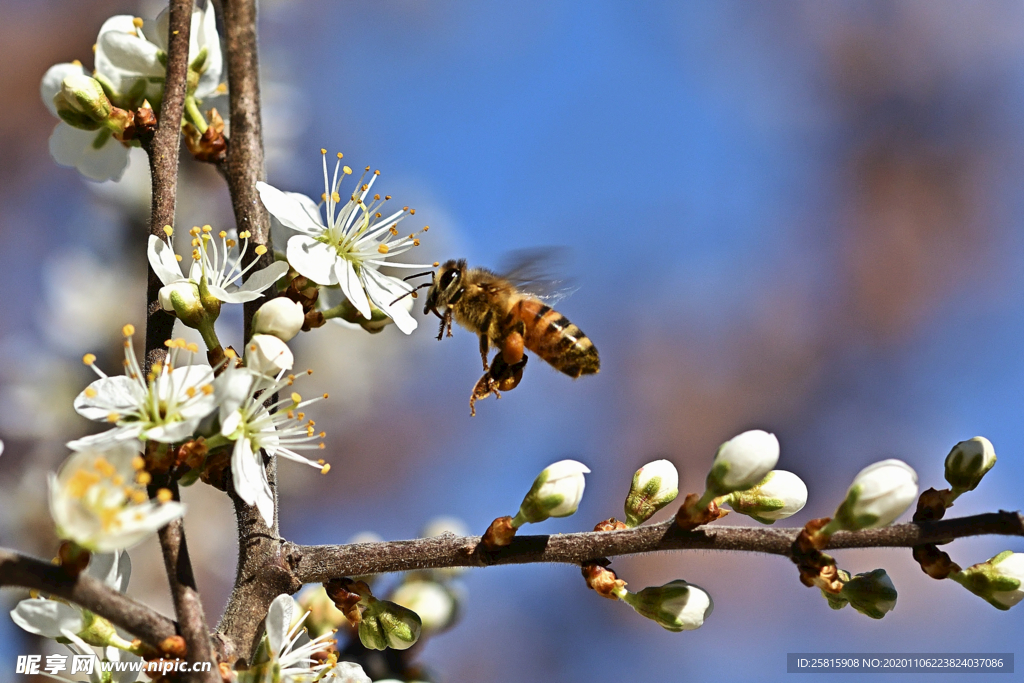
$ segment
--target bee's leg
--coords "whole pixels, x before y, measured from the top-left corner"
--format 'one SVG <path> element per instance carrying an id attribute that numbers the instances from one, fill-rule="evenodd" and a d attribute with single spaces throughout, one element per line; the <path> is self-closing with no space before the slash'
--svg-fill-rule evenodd
<path id="1" fill-rule="evenodd" d="M 447 328 L 447 336 L 452 338 L 452 313 L 450 308 L 447 308 L 441 316 L 439 331 L 437 338 L 439 341 L 445 336 L 445 332 Z"/>
<path id="2" fill-rule="evenodd" d="M 492 377 L 490 372 L 486 372 L 478 381 L 474 387 L 470 400 L 471 416 L 475 416 L 475 405 L 476 401 L 486 398 L 493 394 L 498 398 L 501 398 L 497 381 Z"/>
<path id="3" fill-rule="evenodd" d="M 440 323 L 439 332 L 437 338 L 438 341 L 442 340 L 444 334 L 446 323 L 445 317 L 442 315 L 440 319 Z"/>
<path id="4" fill-rule="evenodd" d="M 505 364 L 512 366 L 518 363 L 524 357 L 524 348 L 525 326 L 522 321 L 517 321 L 516 323 L 502 341 L 500 345 L 501 351 L 500 355 Z"/>
<path id="5" fill-rule="evenodd" d="M 488 337 L 486 333 L 479 334 L 479 348 L 483 364 L 483 368 L 486 372 L 489 367 L 488 358 L 489 346 L 490 346 Z"/>

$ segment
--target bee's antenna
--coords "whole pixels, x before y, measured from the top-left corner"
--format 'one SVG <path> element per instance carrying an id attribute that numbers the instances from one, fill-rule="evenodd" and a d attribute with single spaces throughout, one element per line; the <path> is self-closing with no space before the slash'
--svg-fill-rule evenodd
<path id="1" fill-rule="evenodd" d="M 410 295 L 414 298 L 416 298 L 415 292 L 420 289 L 428 287 L 432 285 L 432 282 L 422 284 L 403 294 L 392 301 L 389 305 L 393 305 L 402 299 Z"/>
<path id="2" fill-rule="evenodd" d="M 405 281 L 426 275 L 434 276 L 435 272 L 433 271 L 427 271 L 411 275 L 402 279 Z"/>

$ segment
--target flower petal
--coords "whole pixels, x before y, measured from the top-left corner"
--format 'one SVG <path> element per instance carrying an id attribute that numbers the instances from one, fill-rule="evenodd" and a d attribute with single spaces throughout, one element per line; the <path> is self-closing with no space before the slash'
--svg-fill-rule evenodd
<path id="1" fill-rule="evenodd" d="M 366 290 L 374 305 L 386 313 L 403 333 L 409 334 L 417 328 L 418 324 L 409 311 L 404 296 L 411 292 L 411 287 L 403 281 L 384 275 L 373 269 L 364 268 L 362 272 L 367 285 Z M 400 297 L 404 298 L 396 301 Z"/>
<path id="2" fill-rule="evenodd" d="M 291 237 L 288 241 L 286 249 L 288 262 L 300 274 L 321 285 L 330 285 L 339 284 L 335 271 L 335 262 L 339 260 L 335 249 L 308 236 L 301 235 Z"/>
<path id="3" fill-rule="evenodd" d="M 80 64 L 62 63 L 50 67 L 44 75 L 40 87 L 40 94 L 43 101 L 47 108 L 54 116 L 58 116 L 56 108 L 54 104 L 53 99 L 61 89 L 62 83 L 65 77 L 74 74 L 86 74 L 84 67 Z"/>
<path id="4" fill-rule="evenodd" d="M 173 249 L 163 240 L 154 235 L 150 235 L 147 252 L 149 262 L 154 272 L 165 286 L 184 279 Z"/>
<path id="5" fill-rule="evenodd" d="M 279 657 L 283 650 L 284 646 L 288 641 L 287 637 L 295 611 L 295 603 L 290 595 L 282 594 L 273 600 L 265 620 L 268 642 L 273 659 Z"/>
<path id="6" fill-rule="evenodd" d="M 208 4 L 205 10 L 196 10 L 200 15 L 200 20 L 193 23 L 193 33 L 200 51 L 204 46 L 207 50 L 206 70 L 202 73 L 194 95 L 201 99 L 215 93 L 222 80 L 223 72 L 223 58 L 220 43 L 220 39 L 216 26 L 215 12 L 212 4 Z M 190 61 L 196 56 L 190 53 Z"/>
<path id="7" fill-rule="evenodd" d="M 103 421 L 107 420 L 111 413 L 121 414 L 134 412 L 136 407 L 145 399 L 145 393 L 137 381 L 123 375 L 118 375 L 95 380 L 82 392 L 77 396 L 73 404 L 76 412 L 90 420 Z"/>
<path id="8" fill-rule="evenodd" d="M 58 165 L 77 168 L 82 175 L 94 181 L 119 180 L 128 164 L 128 149 L 121 143 L 109 137 L 98 149 L 94 144 L 105 131 L 87 131 L 76 129 L 61 121 L 55 128 L 49 140 L 49 148 L 51 155 Z"/>
<path id="9" fill-rule="evenodd" d="M 319 220 L 319 211 L 316 216 L 309 214 L 309 204 L 315 205 L 312 200 L 297 193 L 286 193 L 264 182 L 257 182 L 256 186 L 263 204 L 271 214 L 287 227 L 311 235 L 319 235 L 325 231 L 325 227 Z"/>
<path id="10" fill-rule="evenodd" d="M 334 266 L 335 276 L 349 302 L 367 319 L 371 318 L 371 311 L 367 295 L 362 282 L 357 275 L 351 262 L 345 259 L 337 258 Z"/>
<path id="11" fill-rule="evenodd" d="M 237 292 L 248 292 L 259 293 L 270 287 L 288 272 L 289 266 L 286 261 L 277 261 L 264 268 L 251 273 L 246 281 L 238 288 Z"/>
<path id="12" fill-rule="evenodd" d="M 19 602 L 17 606 L 10 613 L 13 621 L 23 629 L 31 633 L 49 638 L 61 637 L 63 629 L 76 633 L 83 629 L 82 612 L 70 606 L 54 600 L 40 599 L 27 599 Z"/>
<path id="13" fill-rule="evenodd" d="M 237 495 L 250 505 L 256 505 L 268 526 L 272 526 L 274 513 L 274 503 L 260 455 L 253 452 L 251 444 L 247 438 L 241 438 L 235 442 L 232 457 L 232 466 L 233 482 Z"/>

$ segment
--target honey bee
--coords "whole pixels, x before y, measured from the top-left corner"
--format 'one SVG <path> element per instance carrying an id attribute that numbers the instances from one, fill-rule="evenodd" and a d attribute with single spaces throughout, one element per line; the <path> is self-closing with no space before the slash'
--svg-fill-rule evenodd
<path id="1" fill-rule="evenodd" d="M 477 335 L 485 374 L 477 383 L 470 400 L 471 414 L 475 415 L 475 402 L 492 394 L 500 398 L 500 391 L 514 389 L 519 383 L 528 358 L 523 350 L 530 350 L 562 373 L 574 378 L 599 372 L 600 362 L 596 346 L 578 327 L 540 298 L 537 278 L 529 276 L 530 267 L 537 257 L 526 257 L 521 265 L 502 276 L 483 268 L 468 268 L 465 260 L 448 260 L 434 273 L 424 306 L 424 314 L 433 313 L 441 319 L 438 337 L 451 336 L 452 320 Z M 493 347 L 499 351 L 488 364 L 488 352 Z"/>

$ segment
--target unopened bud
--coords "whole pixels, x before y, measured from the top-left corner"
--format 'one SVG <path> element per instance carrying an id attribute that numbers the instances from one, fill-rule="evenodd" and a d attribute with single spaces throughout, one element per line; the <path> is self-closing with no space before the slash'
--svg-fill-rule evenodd
<path id="1" fill-rule="evenodd" d="M 107 620 L 92 613 L 87 611 L 82 611 L 83 629 L 76 634 L 80 638 L 87 644 L 102 647 L 110 646 L 113 641 L 119 641 L 121 640 L 116 631 L 115 627 Z"/>
<path id="2" fill-rule="evenodd" d="M 182 323 L 191 328 L 196 328 L 206 320 L 207 313 L 203 306 L 198 286 L 189 281 L 182 280 L 165 286 L 159 290 L 158 299 L 162 309 L 175 314 Z"/>
<path id="3" fill-rule="evenodd" d="M 638 469 L 634 475 L 631 487 L 625 502 L 626 527 L 632 528 L 640 525 L 678 496 L 678 474 L 674 465 L 667 460 L 662 459 L 649 463 Z"/>
<path id="4" fill-rule="evenodd" d="M 425 580 L 410 580 L 405 582 L 390 596 L 393 602 L 414 612 L 420 618 L 423 632 L 429 635 L 445 630 L 455 622 L 458 612 L 458 597 L 452 589 L 435 581 Z"/>
<path id="5" fill-rule="evenodd" d="M 246 346 L 245 357 L 246 366 L 253 370 L 266 376 L 275 377 L 282 372 L 291 369 L 294 363 L 294 357 L 287 344 L 276 336 L 264 334 L 254 334 Z"/>
<path id="6" fill-rule="evenodd" d="M 253 331 L 258 334 L 269 334 L 277 337 L 281 340 L 287 342 L 296 336 L 303 326 L 305 316 L 302 305 L 284 297 L 277 297 L 264 304 L 258 309 L 253 318 Z"/>
<path id="7" fill-rule="evenodd" d="M 576 460 L 563 460 L 550 465 L 541 472 L 535 480 L 531 489 L 524 499 L 516 516 L 512 521 L 512 525 L 515 529 L 525 523 L 538 523 L 550 517 L 565 517 L 575 513 L 582 498 L 585 486 L 584 474 L 591 472 L 586 466 Z"/>
<path id="8" fill-rule="evenodd" d="M 729 495 L 723 502 L 731 507 L 734 511 L 751 517 L 764 524 L 771 524 L 775 521 L 789 517 L 803 508 L 806 503 L 808 494 L 806 485 L 798 476 L 790 472 L 781 470 L 773 470 L 759 484 L 748 490 L 735 492 Z"/>
<path id="9" fill-rule="evenodd" d="M 716 497 L 737 491 L 746 490 L 760 483 L 778 462 L 780 449 L 776 435 L 760 430 L 752 430 L 740 434 L 720 446 L 716 454 L 712 468 L 707 477 L 707 491 Z"/>
<path id="10" fill-rule="evenodd" d="M 839 570 L 840 579 L 844 581 L 843 587 L 837 597 L 846 601 L 857 611 L 873 619 L 881 619 L 887 613 L 893 610 L 897 601 L 897 592 L 891 580 L 883 569 L 877 569 L 870 572 L 862 573 L 852 577 L 843 570 Z M 823 591 L 826 597 L 831 595 Z"/>
<path id="11" fill-rule="evenodd" d="M 960 572 L 952 573 L 949 577 L 1000 610 L 1007 610 L 1020 602 L 1024 597 L 1024 553 L 1014 553 L 1008 550 L 997 555 L 986 562 L 974 565 Z"/>
<path id="12" fill-rule="evenodd" d="M 993 445 L 988 439 L 980 436 L 956 444 L 945 460 L 945 478 L 957 493 L 974 490 L 988 471 L 993 467 L 997 460 Z"/>
<path id="13" fill-rule="evenodd" d="M 53 98 L 58 114 L 63 120 L 76 127 L 81 127 L 82 117 L 94 124 L 102 124 L 110 117 L 113 107 L 99 82 L 92 78 L 83 74 L 74 73 L 65 77 L 61 84 L 61 91 Z M 85 128 L 92 130 L 96 129 L 98 125 Z"/>
<path id="14" fill-rule="evenodd" d="M 415 612 L 392 602 L 372 599 L 364 611 L 358 629 L 359 638 L 364 647 L 374 650 L 383 650 L 387 648 L 398 650 L 405 650 L 417 642 L 422 628 L 421 620 Z"/>
<path id="15" fill-rule="evenodd" d="M 840 529 L 854 530 L 883 527 L 889 525 L 905 511 L 917 497 L 918 489 L 916 472 L 908 465 L 900 460 L 889 459 L 871 465 L 859 472 L 849 488 L 845 499 L 836 511 L 833 521 L 826 527 L 825 532 L 830 534 Z"/>
<path id="16" fill-rule="evenodd" d="M 654 621 L 667 630 L 675 632 L 686 630 L 694 630 L 700 627 L 713 611 L 713 602 L 709 594 L 702 589 L 683 580 L 676 580 L 659 587 L 648 587 L 637 593 L 626 593 L 620 597 L 639 614 Z"/>

